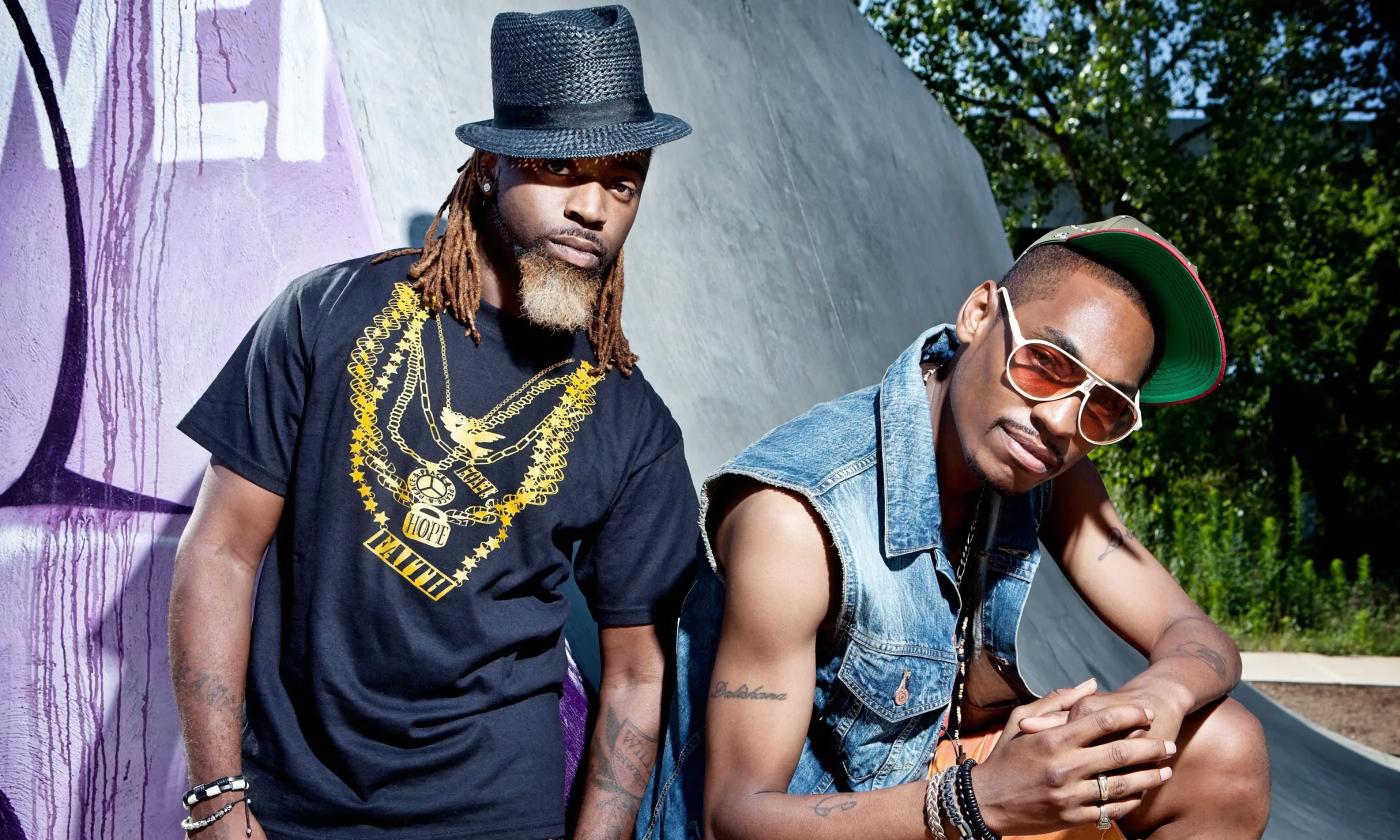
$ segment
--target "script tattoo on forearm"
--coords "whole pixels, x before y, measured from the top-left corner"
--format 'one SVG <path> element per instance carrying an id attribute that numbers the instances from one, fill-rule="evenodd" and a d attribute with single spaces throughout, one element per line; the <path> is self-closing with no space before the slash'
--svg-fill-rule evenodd
<path id="1" fill-rule="evenodd" d="M 1214 650 L 1199 642 L 1184 642 L 1176 647 L 1175 651 L 1183 655 L 1189 656 L 1203 662 L 1223 679 L 1228 677 L 1228 669 L 1224 657 Z"/>
<path id="2" fill-rule="evenodd" d="M 610 705 L 605 711 L 601 741 L 595 736 L 590 763 L 592 771 L 590 784 L 600 794 L 596 802 L 598 818 L 590 828 L 588 838 L 617 838 L 631 835 L 641 796 L 648 782 L 658 745 L 657 737 L 644 731 L 626 718 L 620 718 Z"/>
<path id="3" fill-rule="evenodd" d="M 1104 550 L 1097 558 L 1098 561 L 1102 561 L 1112 553 L 1125 545 L 1128 541 L 1133 539 L 1132 534 L 1123 528 L 1114 527 L 1110 529 L 1108 542 Z"/>
<path id="4" fill-rule="evenodd" d="M 730 689 L 726 681 L 718 681 L 713 687 L 710 698 L 770 701 L 784 701 L 788 695 L 784 692 L 764 692 L 762 684 L 750 689 L 746 683 L 734 689 Z"/>
<path id="5" fill-rule="evenodd" d="M 857 802 L 850 794 L 833 794 L 822 798 L 813 805 L 812 809 L 816 816 L 824 818 L 837 811 L 849 811 L 857 806 Z"/>
<path id="6" fill-rule="evenodd" d="M 224 685 L 217 675 L 207 671 L 193 668 L 182 659 L 172 669 L 172 681 L 177 697 L 198 703 L 216 711 L 241 717 L 243 702 L 239 693 Z"/>

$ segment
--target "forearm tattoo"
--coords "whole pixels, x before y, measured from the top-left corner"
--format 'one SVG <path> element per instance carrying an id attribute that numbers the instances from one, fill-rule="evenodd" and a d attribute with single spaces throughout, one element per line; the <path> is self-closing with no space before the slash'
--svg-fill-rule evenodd
<path id="1" fill-rule="evenodd" d="M 594 818 L 588 826 L 581 825 L 580 838 L 619 838 L 631 835 L 641 797 L 646 787 L 657 752 L 658 738 L 646 732 L 626 718 L 620 718 L 610 705 L 605 711 L 601 736 L 595 735 L 590 762 L 591 774 L 589 782 L 596 793 Z"/>
<path id="2" fill-rule="evenodd" d="M 848 811 L 858 806 L 856 800 L 850 794 L 834 794 L 823 797 L 814 804 L 812 809 L 816 816 L 824 818 L 837 811 Z"/>
<path id="3" fill-rule="evenodd" d="M 243 701 L 241 695 L 237 692 L 223 684 L 217 675 L 211 672 L 193 668 L 181 658 L 172 668 L 171 677 L 176 697 L 182 700 L 194 702 L 215 712 L 238 716 L 241 720 Z"/>
<path id="4" fill-rule="evenodd" d="M 1220 654 L 1209 647 L 1199 642 L 1192 641 L 1180 644 L 1174 649 L 1177 653 L 1194 658 L 1206 664 L 1222 679 L 1228 679 L 1228 670 L 1225 658 Z"/>
<path id="5" fill-rule="evenodd" d="M 726 681 L 721 680 L 714 685 L 710 697 L 718 699 L 730 699 L 768 701 L 781 701 L 787 699 L 787 694 L 783 692 L 764 692 L 762 684 L 751 689 L 746 683 L 734 689 L 730 689 Z"/>
<path id="6" fill-rule="evenodd" d="M 1104 550 L 1096 559 L 1101 562 L 1111 554 L 1124 546 L 1129 541 L 1133 539 L 1131 533 L 1124 528 L 1115 527 L 1110 529 L 1108 542 Z"/>

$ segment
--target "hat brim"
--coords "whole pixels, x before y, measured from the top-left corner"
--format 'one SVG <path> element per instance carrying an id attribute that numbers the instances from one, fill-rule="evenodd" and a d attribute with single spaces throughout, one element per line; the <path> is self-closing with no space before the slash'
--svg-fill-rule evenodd
<path id="1" fill-rule="evenodd" d="M 1157 369 L 1141 389 L 1140 402 L 1159 405 L 1189 402 L 1201 398 L 1215 389 L 1224 376 L 1226 355 L 1224 336 L 1216 311 L 1204 287 L 1186 259 L 1167 241 L 1142 232 L 1128 229 L 1110 229 L 1087 232 L 1067 237 L 1062 244 L 1101 259 L 1132 280 L 1151 296 L 1161 315 L 1163 332 L 1162 359 Z"/>
<path id="2" fill-rule="evenodd" d="M 480 150 L 515 157 L 543 159 L 605 157 L 648 149 L 683 138 L 691 133 L 691 127 L 684 121 L 670 114 L 656 113 L 653 119 L 642 122 L 630 122 L 585 128 L 548 130 L 496 128 L 491 120 L 463 124 L 456 129 L 456 135 L 461 142 Z"/>

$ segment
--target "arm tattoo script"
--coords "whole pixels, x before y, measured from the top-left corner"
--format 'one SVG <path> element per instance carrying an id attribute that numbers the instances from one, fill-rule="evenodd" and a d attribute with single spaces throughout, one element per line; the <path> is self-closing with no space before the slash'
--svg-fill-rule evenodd
<path id="1" fill-rule="evenodd" d="M 847 811 L 856 807 L 858 803 L 850 794 L 833 794 L 822 798 L 813 805 L 812 809 L 816 816 L 824 818 L 837 811 Z"/>
<path id="2" fill-rule="evenodd" d="M 589 837 L 617 837 L 630 836 L 642 794 L 648 782 L 658 745 L 658 738 L 642 730 L 627 718 L 620 718 L 610 705 L 605 712 L 601 744 L 596 736 L 590 763 L 592 772 L 589 784 L 601 794 L 596 802 L 600 819 L 595 827 L 603 829 L 600 833 L 591 833 Z"/>
<path id="3" fill-rule="evenodd" d="M 734 689 L 730 689 L 726 681 L 718 681 L 713 687 L 710 698 L 770 701 L 781 701 L 786 699 L 787 694 L 778 692 L 764 692 L 762 684 L 751 689 L 745 683 Z"/>
<path id="4" fill-rule="evenodd" d="M 217 675 L 209 672 L 192 668 L 185 661 L 180 661 L 172 670 L 171 676 L 177 697 L 194 701 L 215 711 L 242 717 L 242 697 L 236 692 L 224 685 Z"/>
<path id="5" fill-rule="evenodd" d="M 1227 677 L 1227 667 L 1224 657 L 1220 654 L 1202 643 L 1193 641 L 1178 645 L 1175 649 L 1177 653 L 1194 658 L 1204 663 L 1223 679 Z"/>
<path id="6" fill-rule="evenodd" d="M 1110 536 L 1104 551 L 1098 556 L 1097 560 L 1102 561 L 1112 553 L 1125 545 L 1128 541 L 1132 539 L 1132 536 L 1126 529 L 1114 527 L 1109 532 Z"/>

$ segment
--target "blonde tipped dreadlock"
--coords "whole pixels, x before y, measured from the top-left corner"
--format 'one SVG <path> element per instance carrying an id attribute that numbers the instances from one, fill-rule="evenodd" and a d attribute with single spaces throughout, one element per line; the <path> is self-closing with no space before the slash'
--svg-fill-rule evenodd
<path id="1" fill-rule="evenodd" d="M 435 313 L 444 308 L 467 325 L 467 333 L 478 345 L 482 338 L 475 322 L 482 291 L 480 267 L 485 258 L 479 245 L 472 212 L 486 203 L 480 180 L 482 152 L 478 151 L 457 170 L 460 174 L 449 195 L 440 207 L 426 233 L 422 247 L 389 250 L 373 258 L 375 263 L 406 254 L 420 255 L 409 269 L 408 276 L 420 294 L 424 306 Z M 586 333 L 596 356 L 605 371 L 615 366 L 624 376 L 629 376 L 638 357 L 633 353 L 621 327 L 622 304 L 624 287 L 623 254 L 621 250 L 604 278 Z M 447 216 L 442 237 L 436 236 L 445 212 Z"/>

